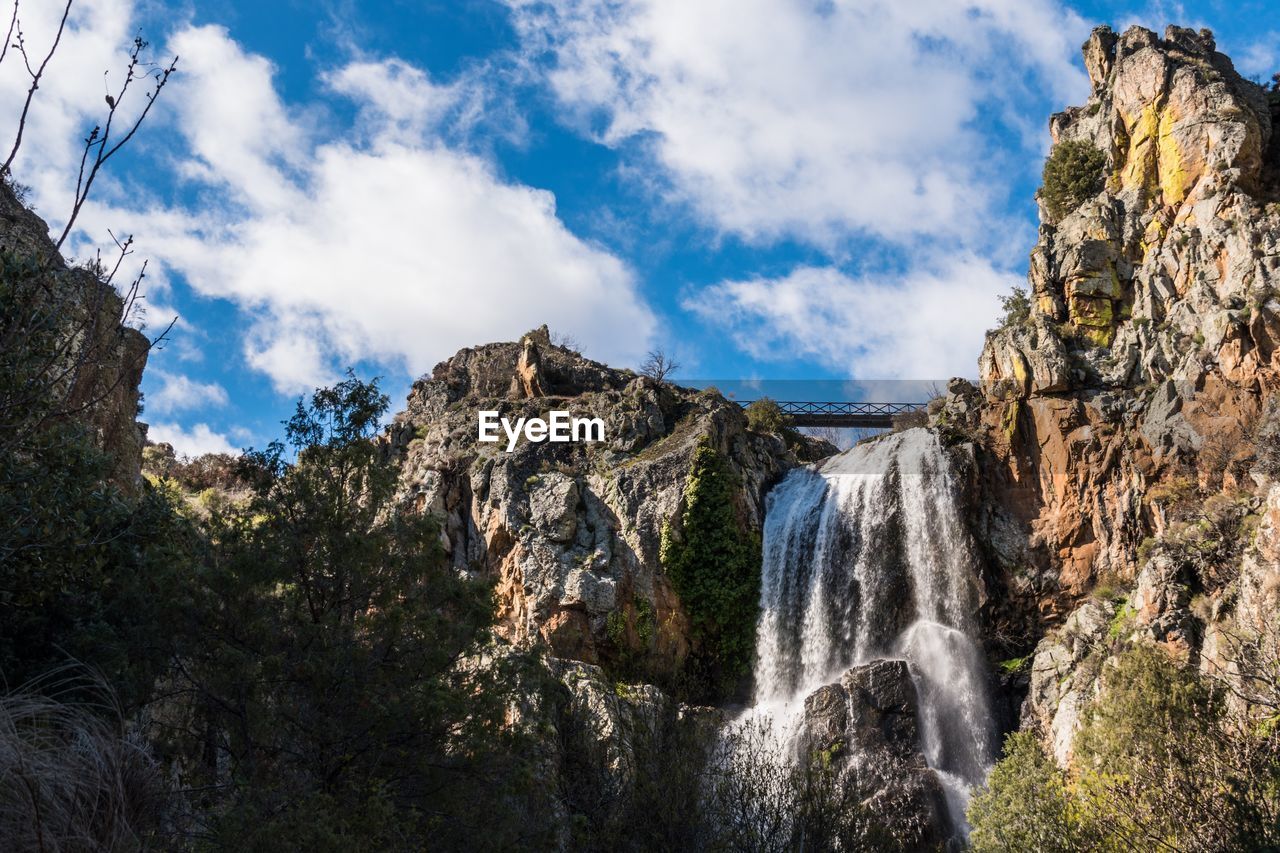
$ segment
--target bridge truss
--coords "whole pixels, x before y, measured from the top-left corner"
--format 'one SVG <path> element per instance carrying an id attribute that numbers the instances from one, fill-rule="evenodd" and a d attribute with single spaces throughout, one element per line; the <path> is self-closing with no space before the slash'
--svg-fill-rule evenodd
<path id="1" fill-rule="evenodd" d="M 792 426 L 819 427 L 892 428 L 894 417 L 921 410 L 925 405 L 920 403 L 831 402 L 827 401 L 775 401 Z M 755 400 L 737 401 L 745 408 Z"/>

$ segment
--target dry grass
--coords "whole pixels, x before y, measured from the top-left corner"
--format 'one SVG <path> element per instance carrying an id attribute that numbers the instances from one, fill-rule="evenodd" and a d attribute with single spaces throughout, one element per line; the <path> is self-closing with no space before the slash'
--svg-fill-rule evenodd
<path id="1" fill-rule="evenodd" d="M 141 741 L 125 733 L 119 710 L 104 689 L 83 679 L 68 679 L 65 674 L 0 697 L 0 834 L 5 850 L 62 853 L 73 851 L 136 851 L 155 847 L 151 833 L 158 824 L 164 797 L 161 773 Z M 85 699 L 87 686 L 106 700 Z"/>

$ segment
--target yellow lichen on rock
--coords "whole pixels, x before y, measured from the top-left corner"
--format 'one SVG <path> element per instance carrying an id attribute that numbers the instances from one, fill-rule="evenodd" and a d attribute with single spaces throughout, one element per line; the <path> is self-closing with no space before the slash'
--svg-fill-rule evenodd
<path id="1" fill-rule="evenodd" d="M 1141 188 L 1152 194 L 1159 185 L 1158 176 L 1159 159 L 1157 138 L 1160 130 L 1160 119 L 1159 98 L 1157 101 L 1147 104 L 1136 118 L 1122 114 L 1128 137 L 1128 148 L 1121 172 L 1121 189 Z"/>
<path id="2" fill-rule="evenodd" d="M 1146 229 L 1140 243 L 1143 264 L 1147 262 L 1151 252 L 1159 249 L 1162 245 L 1168 229 L 1164 222 L 1158 219 L 1153 219 Z"/>
<path id="3" fill-rule="evenodd" d="M 1157 164 L 1159 184 L 1166 205 L 1178 205 L 1185 199 L 1189 187 L 1193 185 L 1198 175 L 1191 174 L 1186 161 L 1174 136 L 1173 129 L 1178 117 L 1171 106 L 1160 111 L 1157 142 L 1158 153 Z"/>
<path id="4" fill-rule="evenodd" d="M 1114 335 L 1114 305 L 1110 298 L 1079 295 L 1073 295 L 1069 303 L 1070 317 L 1073 325 L 1080 333 L 1099 346 L 1109 346 Z"/>

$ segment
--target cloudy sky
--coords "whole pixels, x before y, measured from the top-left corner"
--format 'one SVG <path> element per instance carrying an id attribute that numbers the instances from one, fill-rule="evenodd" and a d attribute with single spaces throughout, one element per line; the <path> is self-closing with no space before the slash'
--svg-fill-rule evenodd
<path id="1" fill-rule="evenodd" d="M 128 46 L 141 33 L 154 63 L 179 56 L 179 70 L 133 143 L 109 164 L 65 249 L 82 260 L 123 234 L 136 237 L 134 264 L 149 259 L 144 320 L 153 331 L 180 317 L 169 343 L 152 357 L 144 384 L 151 435 L 189 453 L 260 445 L 274 436 L 297 395 L 335 378 L 348 365 L 383 380 L 398 405 L 411 381 L 463 346 L 513 338 L 542 323 L 580 343 L 585 355 L 631 367 L 654 345 L 676 351 L 685 377 L 928 379 L 970 374 L 1001 295 L 1022 280 L 1036 225 L 1032 196 L 1047 146 L 1047 116 L 1087 95 L 1078 47 L 1095 23 L 1209 26 L 1246 77 L 1280 71 L 1280 0 L 1118 3 L 1041 0 L 245 0 L 78 0 L 33 108 L 14 175 L 57 233 L 70 211 L 81 138 L 105 113 L 104 95 L 118 88 Z M 21 0 L 23 35 L 33 56 L 48 48 L 64 0 Z M 11 140 L 26 88 L 25 71 L 10 53 L 0 65 L 0 139 Z M 146 87 L 139 82 L 121 106 L 122 115 L 142 109 Z"/>

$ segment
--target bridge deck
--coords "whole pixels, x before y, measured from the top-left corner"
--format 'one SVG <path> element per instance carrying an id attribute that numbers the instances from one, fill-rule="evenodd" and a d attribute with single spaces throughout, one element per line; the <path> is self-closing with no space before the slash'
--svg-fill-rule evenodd
<path id="1" fill-rule="evenodd" d="M 804 401 L 775 401 L 792 426 L 819 427 L 892 428 L 894 417 L 919 410 L 925 404 L 917 403 L 871 403 Z M 755 401 L 738 401 L 744 408 Z"/>

